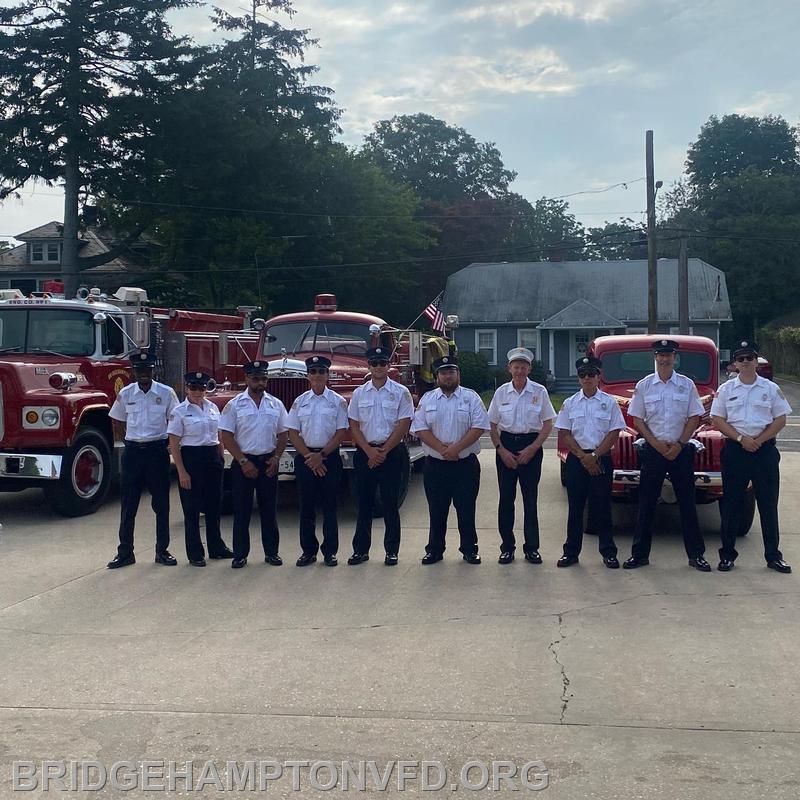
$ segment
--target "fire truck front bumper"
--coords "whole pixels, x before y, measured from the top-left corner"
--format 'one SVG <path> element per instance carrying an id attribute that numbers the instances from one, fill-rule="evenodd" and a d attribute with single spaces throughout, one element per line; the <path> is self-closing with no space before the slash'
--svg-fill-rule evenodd
<path id="1" fill-rule="evenodd" d="M 56 480 L 60 479 L 63 457 L 60 455 L 13 453 L 0 453 L 0 478 L 46 480 Z"/>
<path id="2" fill-rule="evenodd" d="M 640 479 L 640 470 L 625 470 L 615 469 L 613 480 L 616 488 L 621 488 L 638 486 Z M 694 472 L 696 488 L 701 488 L 722 487 L 722 479 L 721 472 L 699 472 Z M 668 475 L 666 480 L 669 480 Z"/>

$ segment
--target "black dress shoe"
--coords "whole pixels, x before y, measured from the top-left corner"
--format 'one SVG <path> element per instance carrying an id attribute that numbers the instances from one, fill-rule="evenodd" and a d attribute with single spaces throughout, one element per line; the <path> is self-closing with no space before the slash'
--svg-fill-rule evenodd
<path id="1" fill-rule="evenodd" d="M 778 572 L 786 574 L 791 573 L 792 569 L 791 566 L 786 563 L 782 560 L 775 560 L 767 562 L 768 568 L 772 569 Z"/>
<path id="2" fill-rule="evenodd" d="M 107 569 L 115 569 L 135 564 L 135 558 L 133 554 L 122 557 L 118 555 L 111 561 L 107 563 Z"/>
<path id="3" fill-rule="evenodd" d="M 357 565 L 365 562 L 369 560 L 369 555 L 366 553 L 353 553 L 353 555 L 348 559 L 347 564 L 350 565 Z"/>
<path id="4" fill-rule="evenodd" d="M 279 555 L 275 554 L 276 555 L 269 555 L 265 556 L 265 563 L 269 565 L 275 566 L 279 566 L 283 565 L 283 560 Z"/>
<path id="5" fill-rule="evenodd" d="M 468 563 L 472 565 L 477 565 L 481 564 L 481 557 L 476 553 L 469 553 L 463 555 L 463 560 Z"/>
<path id="6" fill-rule="evenodd" d="M 617 557 L 611 556 L 613 557 L 603 557 L 603 562 L 606 567 L 610 569 L 617 569 L 620 567 L 620 563 Z"/>
<path id="7" fill-rule="evenodd" d="M 421 564 L 426 565 L 430 565 L 443 560 L 443 556 L 441 554 L 427 553 L 421 560 Z"/>
<path id="8" fill-rule="evenodd" d="M 506 551 L 501 553 L 498 559 L 498 564 L 508 564 L 514 561 L 515 555 L 513 551 Z"/>
<path id="9" fill-rule="evenodd" d="M 706 572 L 711 572 L 711 566 L 702 555 L 695 558 L 690 558 L 688 561 L 689 566 L 699 571 Z"/>
<path id="10" fill-rule="evenodd" d="M 734 567 L 734 561 L 727 559 L 721 559 L 717 567 L 718 571 L 726 572 L 731 571 Z"/>
<path id="11" fill-rule="evenodd" d="M 189 559 L 189 564 L 196 567 L 203 567 L 207 566 L 207 561 L 203 558 L 204 559 Z"/>
<path id="12" fill-rule="evenodd" d="M 165 550 L 160 553 L 156 553 L 155 559 L 155 563 L 168 566 L 172 566 L 177 565 L 177 560 L 168 552 L 170 551 Z"/>
<path id="13" fill-rule="evenodd" d="M 398 555 L 394 553 L 386 553 L 384 561 L 385 565 L 390 566 L 394 566 L 398 564 Z"/>
<path id="14" fill-rule="evenodd" d="M 557 567 L 562 568 L 568 567 L 579 563 L 579 558 L 576 556 L 572 556 L 564 555 L 559 558 L 556 564 Z"/>
<path id="15" fill-rule="evenodd" d="M 311 564 L 316 562 L 317 558 L 316 554 L 303 554 L 296 560 L 296 566 L 300 567 L 304 567 Z"/>
<path id="16" fill-rule="evenodd" d="M 235 558 L 235 554 L 231 550 L 226 547 L 225 549 L 217 553 L 209 554 L 209 558 L 213 560 L 231 559 Z"/>
<path id="17" fill-rule="evenodd" d="M 324 565 L 330 567 L 334 567 L 338 565 L 338 558 L 334 555 L 325 555 L 324 558 Z"/>
<path id="18" fill-rule="evenodd" d="M 247 558 L 245 557 L 243 558 L 234 558 L 231 563 L 231 567 L 234 569 L 240 569 L 246 566 L 247 562 Z"/>
<path id="19" fill-rule="evenodd" d="M 541 556 L 538 551 L 531 551 L 525 553 L 525 560 L 533 564 L 542 564 L 542 560 Z"/>
<path id="20" fill-rule="evenodd" d="M 628 559 L 622 565 L 623 569 L 635 569 L 644 566 L 649 565 L 649 558 L 637 558 L 632 556 Z"/>

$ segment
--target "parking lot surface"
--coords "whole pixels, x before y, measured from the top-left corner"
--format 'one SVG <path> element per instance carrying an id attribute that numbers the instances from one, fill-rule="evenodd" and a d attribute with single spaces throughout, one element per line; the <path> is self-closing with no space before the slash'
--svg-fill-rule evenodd
<path id="1" fill-rule="evenodd" d="M 136 566 L 115 571 L 104 568 L 115 552 L 119 502 L 112 500 L 94 516 L 69 521 L 50 514 L 37 490 L 0 497 L 0 676 L 0 797 L 13 797 L 12 764 L 16 761 L 193 762 L 198 773 L 205 762 L 287 761 L 376 762 L 379 769 L 396 760 L 440 762 L 449 772 L 441 794 L 474 794 L 455 778 L 466 762 L 542 762 L 547 786 L 537 796 L 557 798 L 796 798 L 800 793 L 800 732 L 798 574 L 781 576 L 765 568 L 758 525 L 743 542 L 734 572 L 702 574 L 687 567 L 675 506 L 660 507 L 650 567 L 631 572 L 604 569 L 593 538 L 586 536 L 580 566 L 555 569 L 564 536 L 567 504 L 554 451 L 548 451 L 540 491 L 543 565 L 497 565 L 496 484 L 492 453 L 481 453 L 483 471 L 478 517 L 482 566 L 469 566 L 460 559 L 453 515 L 444 562 L 426 568 L 419 563 L 427 536 L 427 509 L 420 475 L 415 474 L 402 514 L 404 527 L 399 566 L 389 569 L 382 564 L 382 521 L 376 521 L 371 562 L 347 567 L 355 512 L 345 501 L 340 512 L 340 566 L 298 568 L 296 497 L 292 484 L 280 484 L 281 568 L 264 565 L 257 533 L 248 567 L 237 572 L 219 560 L 200 570 L 186 564 L 177 488 L 172 488 L 172 551 L 180 565 L 170 568 L 153 564 L 153 518 L 145 501 L 138 512 Z M 783 453 L 781 509 L 783 556 L 800 571 L 800 453 Z M 299 790 L 286 775 L 269 786 L 268 796 L 329 796 L 302 776 Z M 717 565 L 718 513 L 714 506 L 699 509 L 709 560 Z M 621 557 L 629 553 L 634 506 L 615 507 Z M 361 797 L 422 793 L 419 780 L 399 789 L 395 772 L 383 792 L 371 780 Z M 150 794 L 139 785 L 130 792 L 108 786 L 102 796 L 138 797 Z M 225 539 L 230 542 L 230 518 L 224 518 Z"/>

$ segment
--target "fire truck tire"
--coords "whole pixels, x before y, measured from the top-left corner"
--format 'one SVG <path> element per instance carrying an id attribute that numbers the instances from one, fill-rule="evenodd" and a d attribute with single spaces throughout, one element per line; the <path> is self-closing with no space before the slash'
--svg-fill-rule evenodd
<path id="1" fill-rule="evenodd" d="M 751 490 L 745 493 L 745 497 L 744 512 L 737 532 L 737 536 L 745 536 L 750 532 L 754 519 L 756 507 L 755 496 L 754 492 Z M 724 496 L 719 502 L 720 513 L 722 513 L 724 500 Z"/>
<path id="2" fill-rule="evenodd" d="M 65 452 L 62 462 L 61 479 L 44 488 L 47 500 L 58 513 L 68 517 L 76 517 L 94 513 L 106 499 L 111 481 L 111 452 L 107 440 L 97 429 L 86 427 L 80 429 L 71 448 Z"/>

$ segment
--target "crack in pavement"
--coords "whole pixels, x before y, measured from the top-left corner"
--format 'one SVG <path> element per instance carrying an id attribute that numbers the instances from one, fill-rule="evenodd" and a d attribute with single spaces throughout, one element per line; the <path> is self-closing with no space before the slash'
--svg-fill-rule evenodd
<path id="1" fill-rule="evenodd" d="M 566 673 L 566 667 L 560 660 L 557 650 L 557 646 L 561 644 L 567 636 L 564 627 L 563 614 L 559 613 L 557 616 L 559 632 L 559 638 L 550 642 L 548 649 L 552 654 L 556 664 L 559 668 L 562 682 L 561 699 L 561 710 L 559 724 L 565 724 L 565 720 L 568 704 L 573 695 L 568 692 L 570 681 Z"/>

